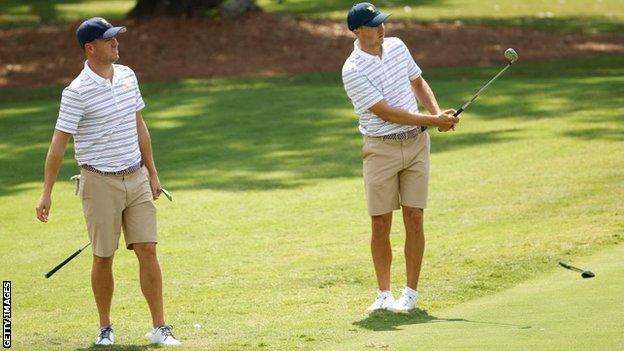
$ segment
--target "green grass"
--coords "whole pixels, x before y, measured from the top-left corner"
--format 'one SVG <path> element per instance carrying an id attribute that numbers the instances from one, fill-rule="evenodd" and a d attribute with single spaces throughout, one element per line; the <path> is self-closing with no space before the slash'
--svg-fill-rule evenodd
<path id="1" fill-rule="evenodd" d="M 500 26 L 513 26 L 551 30 L 583 32 L 603 32 L 622 33 L 624 29 L 624 8 L 619 0 L 588 1 L 584 0 L 528 0 L 524 1 L 498 0 L 467 1 L 462 0 L 383 0 L 374 2 L 383 11 L 392 13 L 392 18 L 432 22 L 443 22 L 454 23 L 458 21 L 467 24 L 480 24 Z M 321 1 L 301 0 L 284 0 L 280 3 L 276 0 L 258 0 L 259 4 L 268 11 L 283 14 L 301 14 L 311 17 L 344 20 L 348 10 L 354 2 L 349 0 L 325 0 Z"/>
<path id="2" fill-rule="evenodd" d="M 468 1 L 462 0 L 384 0 L 375 2 L 384 11 L 391 12 L 394 19 L 403 19 L 427 22 L 441 22 L 454 23 L 458 21 L 467 24 L 481 24 L 499 26 L 514 26 L 549 30 L 592 33 L 601 32 L 620 33 L 624 32 L 624 8 L 619 0 L 602 0 L 598 1 L 576 0 L 528 0 L 524 1 L 498 0 Z M 46 24 L 72 23 L 96 15 L 102 16 L 110 20 L 122 19 L 136 3 L 132 0 L 27 0 L 0 0 L 0 28 L 31 26 Z M 341 0 L 284 0 L 280 3 L 276 0 L 258 0 L 257 3 L 265 10 L 272 13 L 299 15 L 316 18 L 330 18 L 343 21 L 353 1 Z"/>
<path id="3" fill-rule="evenodd" d="M 115 20 L 123 18 L 132 8 L 137 1 L 131 0 L 56 0 L 52 1 L 46 0 L 2 0 L 0 3 L 0 28 L 33 26 L 38 25 L 50 25 L 77 22 L 95 16 L 100 16 L 110 20 Z"/>
<path id="4" fill-rule="evenodd" d="M 349 343 L 353 338 L 378 339 L 363 310 L 373 299 L 375 286 L 368 245 L 370 225 L 365 210 L 357 122 L 337 74 L 311 74 L 285 77 L 196 80 L 143 84 L 146 112 L 162 183 L 173 192 L 174 202 L 159 201 L 159 250 L 164 272 L 167 318 L 189 349 L 260 350 L 325 349 Z M 597 252 L 624 242 L 622 204 L 624 159 L 620 150 L 624 136 L 620 98 L 624 93 L 624 56 L 610 56 L 573 60 L 517 64 L 464 113 L 462 125 L 455 133 L 432 133 L 432 158 L 430 206 L 426 213 L 427 246 L 421 284 L 421 306 L 428 315 L 443 318 L 442 312 L 556 269 L 556 262 Z M 51 89 L 0 89 L 0 237 L 3 261 L 0 276 L 13 282 L 14 347 L 18 350 L 89 349 L 98 322 L 89 285 L 90 252 L 84 253 L 48 281 L 41 275 L 87 241 L 80 204 L 67 178 L 78 171 L 69 151 L 54 191 L 51 222 L 44 225 L 34 219 L 34 208 L 40 193 L 43 163 L 56 116 L 61 87 Z M 113 315 L 120 350 L 147 349 L 143 336 L 150 325 L 147 308 L 139 290 L 136 258 L 124 249 L 119 249 L 115 263 L 116 281 Z M 424 73 L 443 106 L 458 106 L 501 67 L 427 69 Z M 394 289 L 404 284 L 401 220 L 397 214 L 392 232 L 395 255 L 393 274 Z M 372 322 L 375 328 L 390 328 L 396 320 Z M 474 318 L 457 312 L 451 318 Z M 599 314 L 596 321 L 613 317 Z"/>
<path id="5" fill-rule="evenodd" d="M 624 245 L 579 262 L 597 272 L 597 278 L 584 280 L 579 274 L 561 270 L 525 282 L 511 289 L 430 315 L 421 311 L 399 316 L 387 313 L 378 313 L 356 323 L 364 328 L 376 331 L 376 333 L 363 333 L 338 346 L 327 344 L 326 350 L 356 350 L 376 346 L 384 346 L 391 350 L 497 350 L 504 344 L 506 350 L 624 350 L 624 336 L 620 333 L 624 327 L 624 304 L 621 298 L 621 290 L 624 285 L 624 276 L 621 265 L 621 258 L 624 253 Z"/>

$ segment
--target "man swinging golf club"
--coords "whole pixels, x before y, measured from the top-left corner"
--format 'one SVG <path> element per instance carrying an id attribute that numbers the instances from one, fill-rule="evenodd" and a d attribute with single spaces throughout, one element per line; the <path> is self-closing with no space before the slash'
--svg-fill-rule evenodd
<path id="1" fill-rule="evenodd" d="M 359 129 L 363 137 L 363 171 L 368 210 L 372 223 L 371 251 L 379 289 L 377 297 L 367 310 L 371 311 L 386 309 L 399 312 L 415 309 L 418 295 L 417 288 L 424 249 L 423 212 L 427 201 L 430 141 L 426 130 L 428 126 L 435 126 L 441 131 L 450 131 L 459 121 L 452 109 L 441 111 L 433 93 L 404 43 L 399 38 L 384 38 L 385 32 L 384 22 L 389 15 L 381 13 L 371 3 L 360 3 L 353 6 L 347 15 L 347 25 L 356 37 L 353 51 L 344 64 L 342 74 L 344 87 L 359 118 Z M 395 301 L 390 288 L 390 280 L 392 253 L 389 237 L 392 219 L 392 212 L 402 207 L 406 236 L 405 247 L 407 283 L 401 297 Z M 429 110 L 431 114 L 419 113 L 417 100 Z"/>
<path id="2" fill-rule="evenodd" d="M 126 31 L 126 27 L 114 27 L 103 18 L 95 17 L 83 22 L 77 29 L 77 39 L 87 58 L 83 70 L 73 82 L 63 90 L 58 119 L 46 159 L 43 191 L 36 209 L 38 220 L 48 222 L 51 205 L 51 193 L 70 137 L 74 138 L 76 160 L 81 168 L 79 195 L 81 199 L 93 253 L 91 283 L 99 315 L 100 330 L 96 340 L 96 345 L 113 345 L 114 339 L 110 316 L 114 283 L 112 270 L 113 256 L 118 246 L 120 232 L 123 227 L 126 246 L 135 252 L 140 265 L 140 285 L 150 310 L 154 329 L 151 334 L 151 343 L 173 347 L 181 344 L 172 334 L 171 327 L 165 324 L 162 291 L 162 276 L 156 252 L 157 237 L 155 200 L 159 197 L 161 187 L 152 153 L 151 141 L 148 130 L 140 112 L 145 107 L 139 88 L 136 76 L 130 68 L 114 63 L 119 59 L 117 35 Z"/>

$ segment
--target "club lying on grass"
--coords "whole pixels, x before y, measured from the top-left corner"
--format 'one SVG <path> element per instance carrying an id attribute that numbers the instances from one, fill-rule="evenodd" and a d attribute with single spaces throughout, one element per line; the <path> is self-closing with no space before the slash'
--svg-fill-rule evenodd
<path id="1" fill-rule="evenodd" d="M 592 278 L 596 275 L 594 273 L 588 270 L 584 270 L 571 265 L 570 263 L 564 262 L 558 262 L 560 263 L 558 264 L 567 269 L 581 273 L 582 278 Z"/>

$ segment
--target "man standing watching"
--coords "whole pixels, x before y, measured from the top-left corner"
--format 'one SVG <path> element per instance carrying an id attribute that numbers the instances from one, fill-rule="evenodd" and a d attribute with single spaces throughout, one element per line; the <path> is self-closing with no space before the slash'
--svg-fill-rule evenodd
<path id="1" fill-rule="evenodd" d="M 181 344 L 172 334 L 171 327 L 165 324 L 162 293 L 162 276 L 156 252 L 157 237 L 155 200 L 160 196 L 161 188 L 152 153 L 151 139 L 140 111 L 145 106 L 138 85 L 136 76 L 130 68 L 114 63 L 119 59 L 117 35 L 126 31 L 126 27 L 114 27 L 103 18 L 95 17 L 83 22 L 77 29 L 77 39 L 87 58 L 84 68 L 75 80 L 63 91 L 58 119 L 46 159 L 43 192 L 36 208 L 37 218 L 43 222 L 48 222 L 51 205 L 51 193 L 69 140 L 73 135 L 75 146 L 75 157 L 81 169 L 79 192 L 93 252 L 91 283 L 99 315 L 100 327 L 96 345 L 111 345 L 115 341 L 110 319 L 110 313 L 114 284 L 112 268 L 113 259 L 122 227 L 127 249 L 134 250 L 140 264 L 140 284 L 151 313 L 154 328 L 151 335 L 151 343 L 174 347 Z"/>
<path id="2" fill-rule="evenodd" d="M 433 93 L 404 43 L 399 38 L 384 38 L 385 32 L 384 22 L 389 15 L 381 13 L 371 3 L 358 3 L 353 6 L 347 15 L 347 25 L 356 37 L 353 51 L 344 64 L 342 72 L 343 84 L 359 118 L 359 129 L 363 137 L 363 171 L 368 210 L 372 223 L 371 251 L 379 289 L 377 297 L 367 311 L 385 309 L 397 312 L 409 311 L 415 308 L 418 295 L 417 288 L 424 249 L 423 212 L 427 201 L 430 141 L 426 130 L 428 126 L 435 126 L 441 131 L 451 130 L 459 120 L 452 109 L 441 112 Z M 407 284 L 400 298 L 395 300 L 390 289 L 392 252 L 389 237 L 392 220 L 392 212 L 402 207 L 406 238 L 404 250 L 406 261 Z M 419 113 L 417 101 L 426 107 L 431 114 Z"/>

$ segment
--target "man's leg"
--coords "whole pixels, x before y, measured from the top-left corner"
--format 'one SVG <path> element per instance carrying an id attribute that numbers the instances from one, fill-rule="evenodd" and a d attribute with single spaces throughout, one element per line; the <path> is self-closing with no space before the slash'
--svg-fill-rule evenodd
<path id="1" fill-rule="evenodd" d="M 156 243 L 134 243 L 132 247 L 138 259 L 140 268 L 140 283 L 143 294 L 147 301 L 153 321 L 153 326 L 156 328 L 165 324 L 163 307 L 162 286 L 162 276 L 160 267 L 156 252 Z"/>
<path id="2" fill-rule="evenodd" d="M 403 206 L 403 217 L 406 233 L 406 238 L 404 250 L 406 261 L 407 286 L 416 291 L 418 283 L 421 267 L 425 244 L 423 225 L 423 209 Z"/>
<path id="3" fill-rule="evenodd" d="M 380 291 L 385 291 L 390 290 L 390 279 L 391 271 L 392 251 L 389 237 L 392 223 L 392 212 L 390 212 L 385 214 L 371 217 L 372 227 L 372 231 L 371 248 L 373 260 L 379 288 Z"/>
<path id="4" fill-rule="evenodd" d="M 110 316 L 111 305 L 114 288 L 114 281 L 112 269 L 113 257 L 99 257 L 93 254 L 93 261 L 91 275 L 91 283 L 99 315 L 100 327 L 107 327 L 111 325 Z"/>

